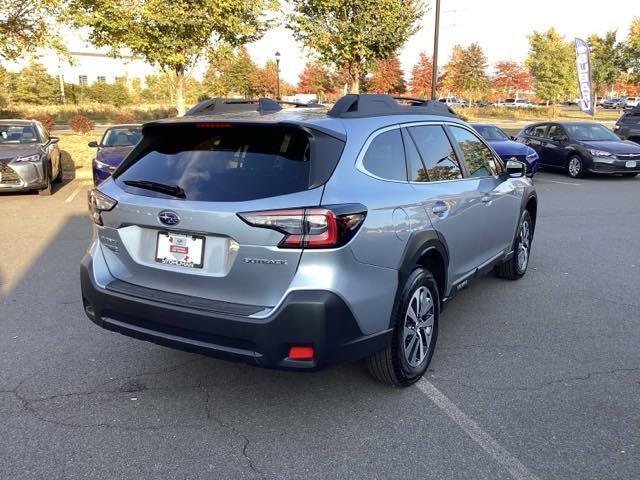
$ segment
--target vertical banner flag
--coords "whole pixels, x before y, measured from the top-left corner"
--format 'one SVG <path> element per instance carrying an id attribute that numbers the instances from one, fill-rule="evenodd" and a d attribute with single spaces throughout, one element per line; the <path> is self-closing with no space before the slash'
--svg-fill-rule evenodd
<path id="1" fill-rule="evenodd" d="M 590 54 L 589 46 L 587 42 L 579 38 L 575 38 L 575 50 L 577 69 L 580 96 L 579 105 L 581 110 L 590 115 L 594 114 L 592 90 L 591 77 Z"/>

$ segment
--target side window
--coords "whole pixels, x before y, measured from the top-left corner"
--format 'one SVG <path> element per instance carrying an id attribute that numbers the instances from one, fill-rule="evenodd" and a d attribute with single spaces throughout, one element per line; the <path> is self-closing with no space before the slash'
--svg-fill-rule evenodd
<path id="1" fill-rule="evenodd" d="M 547 124 L 542 124 L 544 125 L 538 125 L 534 127 L 533 126 L 533 130 L 531 134 L 533 136 L 542 138 L 545 137 L 546 125 Z"/>
<path id="2" fill-rule="evenodd" d="M 412 182 L 428 182 L 429 180 L 426 169 L 422 161 L 416 146 L 408 130 L 403 129 L 403 137 L 407 162 L 408 179 Z"/>
<path id="3" fill-rule="evenodd" d="M 423 167 L 427 172 L 410 172 L 410 176 L 413 175 L 415 181 L 437 181 L 462 179 L 462 171 L 459 163 L 452 146 L 442 127 L 437 125 L 422 126 L 410 127 L 408 131 L 416 146 L 422 160 Z"/>
<path id="4" fill-rule="evenodd" d="M 389 180 L 406 181 L 407 177 L 404 148 L 400 129 L 393 129 L 380 134 L 376 136 L 369 146 L 363 160 L 363 165 L 366 170 L 372 174 L 380 178 Z"/>
<path id="5" fill-rule="evenodd" d="M 559 125 L 551 125 L 549 129 L 547 137 L 551 138 L 558 137 L 567 137 L 567 135 L 563 127 Z"/>
<path id="6" fill-rule="evenodd" d="M 454 137 L 458 143 L 462 152 L 470 177 L 484 177 L 497 175 L 501 170 L 499 165 L 490 149 L 473 133 L 460 127 L 451 126 L 450 129 Z"/>

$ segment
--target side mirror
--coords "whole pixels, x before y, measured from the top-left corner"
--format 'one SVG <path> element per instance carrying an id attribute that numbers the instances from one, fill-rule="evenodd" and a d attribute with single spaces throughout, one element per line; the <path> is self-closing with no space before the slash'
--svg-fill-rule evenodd
<path id="1" fill-rule="evenodd" d="M 94 140 L 88 143 L 88 146 L 92 148 L 97 148 L 98 146 L 98 142 Z"/>
<path id="2" fill-rule="evenodd" d="M 49 139 L 50 143 L 53 144 L 58 143 L 59 141 L 59 137 L 55 136 L 50 136 Z"/>
<path id="3" fill-rule="evenodd" d="M 515 159 L 509 159 L 506 163 L 506 172 L 510 178 L 520 178 L 526 175 L 526 167 L 525 163 Z"/>

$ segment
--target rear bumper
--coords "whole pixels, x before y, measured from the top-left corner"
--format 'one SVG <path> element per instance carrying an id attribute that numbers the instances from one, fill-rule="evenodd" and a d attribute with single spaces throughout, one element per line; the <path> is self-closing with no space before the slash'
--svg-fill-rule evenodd
<path id="1" fill-rule="evenodd" d="M 352 313 L 343 300 L 332 292 L 320 290 L 304 290 L 291 292 L 276 310 L 265 319 L 217 312 L 206 309 L 186 307 L 189 297 L 183 302 L 165 303 L 157 300 L 158 296 L 140 294 L 139 290 L 135 296 L 98 286 L 94 280 L 91 255 L 87 255 L 82 261 L 80 271 L 82 295 L 85 312 L 91 321 L 105 329 L 177 349 L 199 353 L 223 359 L 241 361 L 262 367 L 292 370 L 317 370 L 337 363 L 360 359 L 384 347 L 391 340 L 391 329 L 371 335 L 363 335 Z M 287 357 L 291 345 L 314 346 L 313 360 L 295 360 Z"/>

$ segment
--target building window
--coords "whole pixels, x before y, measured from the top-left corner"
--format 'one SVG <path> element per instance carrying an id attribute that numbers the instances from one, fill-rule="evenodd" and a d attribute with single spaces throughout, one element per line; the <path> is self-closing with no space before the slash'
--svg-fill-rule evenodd
<path id="1" fill-rule="evenodd" d="M 79 75 L 79 83 L 81 86 L 85 86 L 88 85 L 88 79 L 87 75 Z"/>
<path id="2" fill-rule="evenodd" d="M 126 82 L 126 78 L 123 76 L 116 76 L 114 79 L 115 83 L 118 84 L 123 84 Z"/>
<path id="3" fill-rule="evenodd" d="M 97 76 L 97 82 L 102 83 L 106 83 L 106 76 Z"/>

